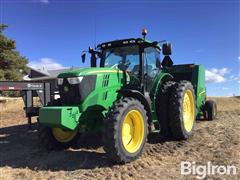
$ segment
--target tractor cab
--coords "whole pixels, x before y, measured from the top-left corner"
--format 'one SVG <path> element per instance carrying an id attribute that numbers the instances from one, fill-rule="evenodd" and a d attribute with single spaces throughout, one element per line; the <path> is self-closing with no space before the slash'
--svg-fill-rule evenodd
<path id="1" fill-rule="evenodd" d="M 133 81 L 129 81 L 135 84 L 138 89 L 149 91 L 152 84 L 154 78 L 158 73 L 160 69 L 160 47 L 155 43 L 149 42 L 139 38 L 140 39 L 127 39 L 109 42 L 101 44 L 98 46 L 101 50 L 100 67 L 108 67 L 116 69 L 119 69 L 128 73 Z"/>
<path id="2" fill-rule="evenodd" d="M 156 76 L 160 71 L 162 66 L 161 65 L 160 54 L 161 48 L 156 40 L 152 42 L 145 40 L 145 35 L 143 31 L 144 38 L 132 38 L 101 43 L 97 47 L 97 51 L 90 48 L 88 52 L 91 54 L 91 67 L 97 67 L 117 69 L 126 72 L 130 77 L 130 85 L 132 85 L 138 90 L 142 92 L 148 92 L 150 91 Z M 164 51 L 166 51 L 166 46 L 169 53 L 170 47 L 168 42 L 168 46 L 164 45 Z M 82 61 L 85 62 L 85 54 L 82 55 Z M 169 54 L 163 59 L 170 58 Z"/>

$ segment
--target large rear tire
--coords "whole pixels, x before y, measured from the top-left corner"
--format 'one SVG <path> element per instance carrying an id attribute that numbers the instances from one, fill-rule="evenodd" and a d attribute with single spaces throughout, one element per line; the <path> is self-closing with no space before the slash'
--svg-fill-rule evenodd
<path id="1" fill-rule="evenodd" d="M 174 81 L 168 81 L 164 83 L 163 83 L 161 87 L 158 91 L 156 98 L 156 110 L 158 118 L 158 120 L 160 127 L 160 134 L 166 137 L 170 137 L 171 135 L 170 131 L 168 113 L 169 109 L 168 105 L 169 99 L 172 89 L 172 88 L 175 83 Z"/>
<path id="2" fill-rule="evenodd" d="M 108 112 L 104 121 L 104 125 L 105 129 L 103 137 L 104 146 L 104 150 L 106 151 L 108 157 L 115 162 L 125 163 L 130 162 L 134 160 L 140 156 L 143 150 L 146 140 L 148 131 L 146 111 L 140 101 L 130 97 L 126 97 L 115 102 Z"/>
<path id="3" fill-rule="evenodd" d="M 196 117 L 196 107 L 194 91 L 192 84 L 189 82 L 184 80 L 179 82 L 174 85 L 170 96 L 169 105 L 169 116 L 170 120 L 169 122 L 171 133 L 174 138 L 178 140 L 188 139 L 192 134 L 195 123 Z"/>

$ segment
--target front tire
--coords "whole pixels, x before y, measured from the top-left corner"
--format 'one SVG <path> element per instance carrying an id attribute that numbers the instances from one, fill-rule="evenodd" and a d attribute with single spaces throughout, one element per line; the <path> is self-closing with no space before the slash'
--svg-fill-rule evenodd
<path id="1" fill-rule="evenodd" d="M 80 136 L 78 129 L 77 129 L 73 131 L 66 131 L 60 128 L 51 128 L 40 124 L 38 130 L 38 137 L 39 135 L 40 142 L 46 149 L 51 150 L 60 150 L 68 148 L 75 145 L 77 142 Z M 57 99 L 50 102 L 49 102 L 47 106 L 61 106 L 61 100 L 59 99 Z"/>
<path id="2" fill-rule="evenodd" d="M 196 115 L 196 107 L 194 91 L 192 84 L 189 82 L 184 80 L 177 83 L 173 86 L 173 89 L 170 96 L 169 107 L 169 113 L 170 123 L 169 121 L 171 133 L 174 138 L 178 140 L 183 140 L 187 139 L 192 135 L 194 126 L 195 125 Z"/>
<path id="3" fill-rule="evenodd" d="M 148 131 L 146 111 L 140 101 L 129 97 L 126 97 L 117 101 L 116 101 L 110 109 L 104 121 L 105 132 L 103 138 L 104 145 L 104 149 L 106 152 L 108 157 L 112 160 L 116 162 L 125 163 L 130 162 L 138 158 L 141 154 L 143 150 L 146 140 Z"/>
<path id="4" fill-rule="evenodd" d="M 76 144 L 79 138 L 80 134 L 78 130 L 72 131 L 65 131 L 59 128 L 52 128 L 41 125 L 39 125 L 38 135 L 41 143 L 47 150 L 60 150 L 68 148 Z"/>

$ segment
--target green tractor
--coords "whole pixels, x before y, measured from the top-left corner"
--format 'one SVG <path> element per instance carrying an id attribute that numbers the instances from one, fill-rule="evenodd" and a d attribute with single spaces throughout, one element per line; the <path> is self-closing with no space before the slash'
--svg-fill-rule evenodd
<path id="1" fill-rule="evenodd" d="M 139 157 L 142 152 L 147 139 L 148 133 L 159 133 L 164 136 L 173 138 L 177 140 L 183 140 L 187 139 L 192 135 L 196 119 L 203 116 L 212 121 L 216 115 L 216 104 L 212 101 L 206 101 L 205 70 L 202 65 L 189 64 L 181 65 L 174 65 L 170 57 L 172 49 L 170 43 L 164 43 L 161 47 L 159 42 L 152 42 L 145 40 L 146 31 L 143 31 L 144 38 L 135 38 L 112 41 L 103 43 L 97 46 L 96 50 L 89 48 L 89 52 L 91 56 L 91 67 L 68 71 L 58 75 L 58 83 L 60 98 L 51 102 L 46 106 L 41 108 L 39 112 L 39 136 L 42 143 L 47 149 L 52 150 L 66 148 L 76 143 L 80 135 L 85 132 L 97 132 L 102 133 L 101 137 L 104 145 L 104 149 L 109 158 L 117 162 L 127 163 L 132 161 Z M 160 55 L 161 51 L 164 57 L 160 62 Z M 85 53 L 82 58 L 85 62 Z"/>

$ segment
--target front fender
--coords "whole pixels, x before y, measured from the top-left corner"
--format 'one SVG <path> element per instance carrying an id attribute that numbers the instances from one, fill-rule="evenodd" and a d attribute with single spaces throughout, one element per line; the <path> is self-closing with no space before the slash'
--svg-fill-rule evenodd
<path id="1" fill-rule="evenodd" d="M 121 89 L 119 92 L 122 96 L 127 97 L 131 97 L 139 100 L 144 106 L 147 111 L 148 120 L 148 124 L 150 125 L 152 120 L 151 108 L 150 105 L 144 95 L 140 92 L 136 90 L 128 89 Z"/>

